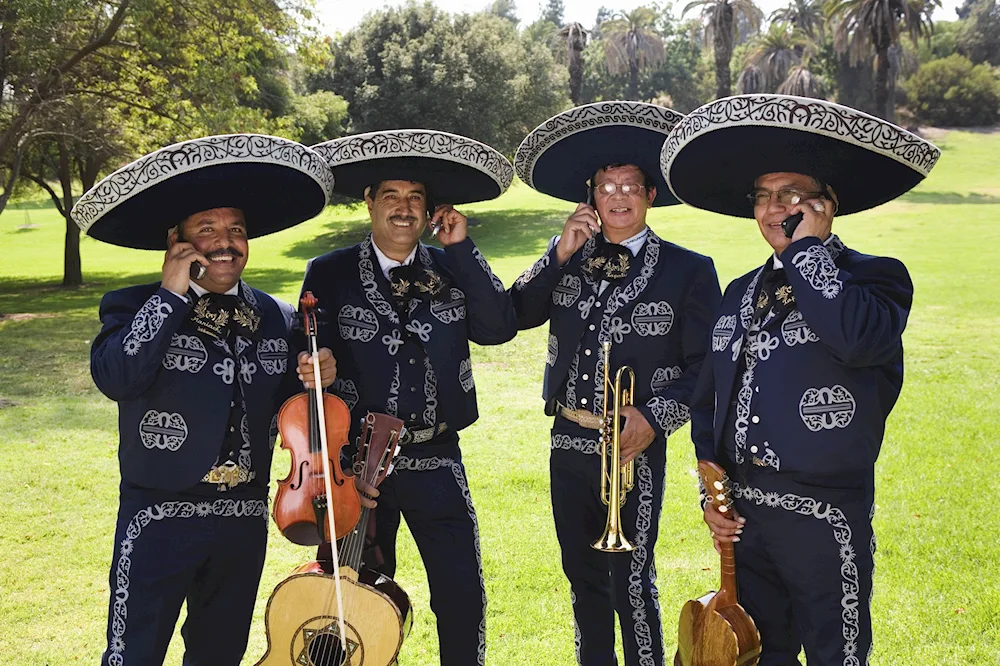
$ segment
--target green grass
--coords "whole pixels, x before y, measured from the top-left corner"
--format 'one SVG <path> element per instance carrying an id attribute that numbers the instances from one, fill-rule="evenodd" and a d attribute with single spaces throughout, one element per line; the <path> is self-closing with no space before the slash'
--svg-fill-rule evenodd
<path id="1" fill-rule="evenodd" d="M 1000 659 L 1000 539 L 990 526 L 1000 478 L 999 337 L 1000 135 L 951 133 L 939 142 L 945 150 L 939 167 L 925 183 L 898 202 L 836 222 L 835 229 L 850 247 L 901 257 L 912 274 L 917 294 L 906 335 L 907 377 L 900 402 L 892 414 L 878 467 L 876 529 L 879 540 L 874 601 L 875 664 L 997 664 Z M 116 407 L 93 388 L 88 369 L 89 343 L 99 329 L 96 306 L 105 290 L 158 279 L 162 254 L 119 249 L 83 238 L 84 288 L 61 291 L 63 220 L 48 206 L 30 202 L 0 215 L 0 373 L 0 493 L 0 665 L 95 663 L 103 645 L 112 539 L 117 506 Z M 567 583 L 562 575 L 549 507 L 547 473 L 548 426 L 540 398 L 545 332 L 536 328 L 503 346 L 473 350 L 482 418 L 463 433 L 463 453 L 479 515 L 488 595 L 488 663 L 566 665 L 573 663 L 573 632 Z M 716 585 L 718 565 L 697 509 L 692 450 L 686 428 L 670 440 L 667 492 L 657 552 L 661 601 L 668 649 L 672 651 L 679 607 Z M 573 207 L 517 186 L 498 201 L 462 208 L 480 222 L 470 232 L 506 285 L 535 260 Z M 296 296 L 306 259 L 364 235 L 366 218 L 357 210 L 328 211 L 308 224 L 252 242 L 247 281 L 288 300 Z M 753 223 L 677 207 L 653 212 L 650 223 L 661 236 L 713 257 L 723 283 L 762 263 L 768 253 Z M 418 615 L 399 662 L 404 666 L 437 664 L 437 640 L 422 567 L 409 535 L 402 535 L 398 579 L 414 600 Z M 252 664 L 264 651 L 263 608 L 272 588 L 310 553 L 283 540 L 273 527 L 245 664 Z M 179 665 L 183 649 L 177 636 L 166 663 Z M 274 477 L 284 476 L 288 454 L 275 456 Z"/>

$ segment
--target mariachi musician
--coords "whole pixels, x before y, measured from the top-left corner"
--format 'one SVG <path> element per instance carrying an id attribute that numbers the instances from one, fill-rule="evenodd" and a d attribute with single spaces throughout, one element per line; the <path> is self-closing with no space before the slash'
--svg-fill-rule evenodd
<path id="1" fill-rule="evenodd" d="M 379 486 L 375 525 L 376 552 L 365 565 L 392 578 L 396 567 L 395 541 L 402 515 L 420 551 L 428 576 L 431 608 L 436 616 L 442 666 L 467 666 L 485 662 L 485 592 L 477 522 L 459 446 L 459 432 L 479 418 L 468 342 L 495 346 L 515 337 L 516 323 L 509 295 L 467 233 L 467 220 L 453 205 L 493 199 L 503 193 L 514 176 L 510 163 L 492 148 L 460 136 L 428 130 L 388 130 L 333 140 L 313 147 L 332 165 L 336 178 L 335 193 L 365 201 L 371 220 L 371 232 L 360 244 L 332 251 L 309 262 L 302 290 L 313 292 L 328 312 L 332 324 L 320 329 L 320 345 L 329 346 L 338 362 L 338 376 L 331 389 L 350 406 L 356 433 L 366 412 L 384 412 L 404 420 L 406 428 L 392 473 Z M 419 239 L 430 224 L 443 250 L 425 244 Z"/>
<path id="2" fill-rule="evenodd" d="M 919 183 L 936 163 L 940 150 L 913 134 L 864 113 L 824 101 L 776 95 L 747 95 L 718 100 L 697 110 L 680 123 L 663 147 L 663 168 L 673 193 L 686 204 L 726 215 L 755 219 L 770 251 L 764 264 L 729 284 L 713 328 L 712 345 L 696 394 L 691 430 L 699 459 L 720 462 L 734 484 L 735 510 L 728 519 L 707 502 L 703 513 L 716 541 L 734 542 L 739 598 L 760 630 L 763 666 L 796 664 L 803 646 L 810 666 L 848 666 L 866 663 L 872 644 L 870 608 L 874 549 L 874 469 L 889 414 L 899 395 L 903 378 L 903 335 L 914 292 L 907 270 L 898 259 L 866 255 L 848 247 L 832 231 L 833 216 L 856 213 L 894 199 Z"/>
<path id="3" fill-rule="evenodd" d="M 314 374 L 307 353 L 296 360 L 290 338 L 293 309 L 240 279 L 249 255 L 248 241 L 314 217 L 327 203 L 333 177 L 324 159 L 304 146 L 281 138 L 256 135 L 226 135 L 196 139 L 162 148 L 111 174 L 83 196 L 72 210 L 73 219 L 90 236 L 118 246 L 166 250 L 161 281 L 108 292 L 100 304 L 101 329 L 92 346 L 91 369 L 97 388 L 119 404 L 120 503 L 110 575 L 110 600 L 104 665 L 161 665 L 183 601 L 188 605 L 183 631 L 186 664 L 238 665 L 245 649 L 266 548 L 268 481 L 278 408 L 288 396 L 313 384 Z M 331 384 L 336 368 L 328 349 L 319 353 L 322 385 Z"/>
<path id="4" fill-rule="evenodd" d="M 661 239 L 646 225 L 649 208 L 677 204 L 659 174 L 659 150 L 667 134 L 682 116 L 664 107 L 636 102 L 604 102 L 573 108 L 540 125 L 522 142 L 514 162 L 522 181 L 537 190 L 578 205 L 540 259 L 517 279 L 511 290 L 520 328 L 526 329 L 550 322 L 543 391 L 546 413 L 555 417 L 551 433 L 551 490 L 556 531 L 562 552 L 563 569 L 570 582 L 579 663 L 585 666 L 614 664 L 614 612 L 620 617 L 626 665 L 664 664 L 663 634 L 655 580 L 654 553 L 664 486 L 667 437 L 688 421 L 690 396 L 707 348 L 712 314 L 719 300 L 719 284 L 711 259 Z M 598 443 L 605 404 L 605 372 L 612 373 L 624 365 L 635 369 L 634 406 L 621 405 L 624 427 L 620 434 L 620 463 L 634 462 L 634 486 L 620 512 L 624 537 L 636 547 L 629 552 L 600 552 L 592 546 L 604 530 L 609 510 L 601 500 L 602 463 Z M 610 368 L 605 368 L 604 343 L 611 343 Z"/>

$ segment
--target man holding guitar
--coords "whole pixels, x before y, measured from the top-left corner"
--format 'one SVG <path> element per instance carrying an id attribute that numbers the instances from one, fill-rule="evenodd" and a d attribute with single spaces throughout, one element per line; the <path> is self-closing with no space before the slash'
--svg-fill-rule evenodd
<path id="1" fill-rule="evenodd" d="M 732 482 L 736 510 L 721 515 L 714 501 L 704 504 L 704 516 L 717 545 L 734 543 L 739 599 L 760 630 L 762 666 L 796 665 L 802 647 L 811 666 L 850 666 L 865 663 L 872 645 L 870 607 L 875 542 L 871 522 L 874 506 L 874 469 L 888 416 L 899 395 L 903 377 L 902 336 L 914 293 L 906 268 L 897 259 L 865 255 L 846 247 L 832 231 L 833 218 L 874 207 L 906 192 L 927 175 L 940 153 L 934 146 L 893 125 L 834 103 L 774 95 L 750 95 L 719 100 L 693 112 L 680 123 L 663 146 L 662 169 L 675 196 L 694 207 L 739 217 L 754 217 L 771 251 L 764 265 L 733 281 L 725 291 L 692 409 L 692 436 L 699 459 L 721 463 Z"/>
<path id="2" fill-rule="evenodd" d="M 460 136 L 424 130 L 395 130 L 344 137 L 314 147 L 334 168 L 336 193 L 365 201 L 371 220 L 371 233 L 361 243 L 314 258 L 307 268 L 302 291 L 312 291 L 329 314 L 331 324 L 320 329 L 320 343 L 331 348 L 338 362 L 338 376 L 331 389 L 349 406 L 353 417 L 352 442 L 366 412 L 384 412 L 403 420 L 406 426 L 392 472 L 379 487 L 375 523 L 376 552 L 367 557 L 366 566 L 392 577 L 396 567 L 395 540 L 401 517 L 405 519 L 425 565 L 440 643 L 440 663 L 444 666 L 469 666 L 485 662 L 485 593 L 477 521 L 460 452 L 458 432 L 479 418 L 468 343 L 489 345 L 505 343 L 516 335 L 516 322 L 509 296 L 467 233 L 467 219 L 452 206 L 498 197 L 511 183 L 514 169 L 502 155 L 485 145 Z M 442 250 L 419 242 L 428 225 L 434 228 Z"/>
<path id="3" fill-rule="evenodd" d="M 325 161 L 306 147 L 284 139 L 255 135 L 229 135 L 190 140 L 158 150 L 108 176 L 78 201 L 71 215 L 83 230 L 99 240 L 128 247 L 166 250 L 160 282 L 108 292 L 99 306 L 102 328 L 91 348 L 91 371 L 99 390 L 119 404 L 121 486 L 119 514 L 110 577 L 111 595 L 104 665 L 162 664 L 182 603 L 188 604 L 183 631 L 186 664 L 238 665 L 245 649 L 264 559 L 267 534 L 268 479 L 278 411 L 286 398 L 317 381 L 308 353 L 296 356 L 290 337 L 293 309 L 240 279 L 249 255 L 248 238 L 278 231 L 315 216 L 327 203 L 332 176 Z M 318 353 L 322 386 L 332 383 L 336 366 L 328 349 Z"/>

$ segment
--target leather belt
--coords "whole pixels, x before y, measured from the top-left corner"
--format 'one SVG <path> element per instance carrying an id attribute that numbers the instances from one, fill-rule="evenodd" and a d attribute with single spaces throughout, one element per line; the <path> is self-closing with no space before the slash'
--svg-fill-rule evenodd
<path id="1" fill-rule="evenodd" d="M 560 405 L 557 413 L 564 418 L 586 428 L 600 431 L 603 427 L 604 421 L 602 417 L 586 410 L 580 409 L 573 409 Z"/>
<path id="2" fill-rule="evenodd" d="M 255 478 L 255 473 L 246 470 L 238 466 L 232 461 L 227 461 L 226 463 L 214 466 L 202 477 L 201 482 L 216 484 L 220 485 L 220 490 L 224 490 L 232 488 L 242 483 L 247 483 Z"/>
<path id="3" fill-rule="evenodd" d="M 432 427 L 415 428 L 405 427 L 403 432 L 399 439 L 399 445 L 418 444 L 426 443 L 447 430 L 447 425 L 444 421 Z"/>

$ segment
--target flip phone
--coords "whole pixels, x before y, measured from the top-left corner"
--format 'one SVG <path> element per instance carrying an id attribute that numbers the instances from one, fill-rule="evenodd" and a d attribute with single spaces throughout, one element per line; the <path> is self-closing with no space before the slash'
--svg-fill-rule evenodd
<path id="1" fill-rule="evenodd" d="M 199 280 L 203 278 L 207 272 L 207 268 L 199 262 L 195 261 L 190 264 L 190 278 L 194 280 Z"/>
<path id="2" fill-rule="evenodd" d="M 792 238 L 794 232 L 796 228 L 803 220 L 803 213 L 800 212 L 784 219 L 781 224 L 785 235 L 788 238 Z"/>

